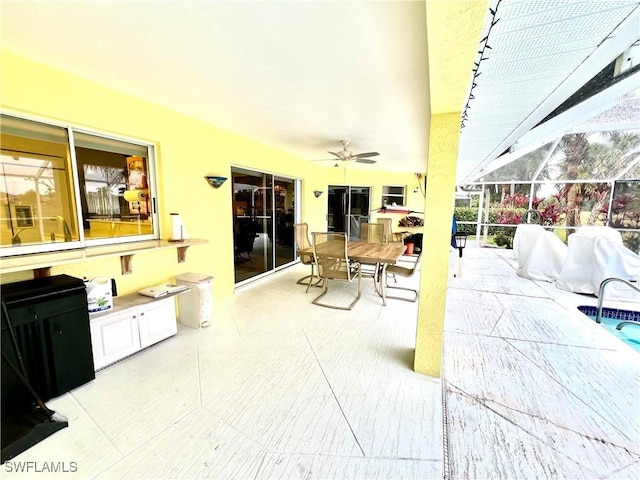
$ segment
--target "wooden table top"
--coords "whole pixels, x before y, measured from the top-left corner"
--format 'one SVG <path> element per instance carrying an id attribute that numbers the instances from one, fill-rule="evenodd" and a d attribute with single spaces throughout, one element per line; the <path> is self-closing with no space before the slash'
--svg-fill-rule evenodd
<path id="1" fill-rule="evenodd" d="M 405 244 L 396 242 L 385 244 L 364 242 L 360 241 L 348 241 L 348 254 L 350 259 L 363 262 L 393 264 L 402 256 L 405 251 Z M 335 248 L 335 244 L 342 245 L 342 242 L 333 242 L 329 241 L 318 246 L 320 254 L 324 251 L 328 253 L 336 252 Z M 313 254 L 313 247 L 309 247 L 304 249 L 300 249 L 298 252 L 304 254 Z"/>

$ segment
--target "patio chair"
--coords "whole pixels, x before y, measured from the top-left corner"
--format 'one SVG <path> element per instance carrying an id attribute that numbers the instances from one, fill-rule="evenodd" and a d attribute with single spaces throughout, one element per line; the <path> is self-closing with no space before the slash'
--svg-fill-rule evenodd
<path id="1" fill-rule="evenodd" d="M 258 237 L 258 226 L 252 221 L 249 221 L 240 223 L 238 232 L 235 236 L 234 242 L 235 258 L 235 262 L 238 263 L 247 260 L 253 263 L 251 256 L 251 252 L 253 251 L 255 239 Z M 245 257 L 242 256 L 244 253 Z"/>
<path id="2" fill-rule="evenodd" d="M 392 290 L 403 290 L 413 292 L 413 298 L 406 298 L 406 297 L 386 295 L 386 298 L 398 299 L 411 302 L 415 302 L 418 298 L 419 295 L 417 290 L 412 288 L 396 286 L 390 286 L 387 279 L 391 276 L 398 276 L 408 278 L 413 277 L 417 270 L 420 263 L 421 256 L 420 252 L 418 255 L 410 257 L 410 260 L 401 260 L 395 264 L 388 266 L 386 270 L 385 287 Z"/>
<path id="3" fill-rule="evenodd" d="M 390 242 L 394 241 L 394 235 L 392 231 L 392 219 L 390 218 L 379 218 L 378 220 L 377 218 L 377 223 L 382 224 L 384 227 L 384 235 L 386 239 L 386 242 Z"/>
<path id="4" fill-rule="evenodd" d="M 360 227 L 360 237 L 361 241 L 371 243 L 380 243 L 384 244 L 388 243 L 388 238 L 385 234 L 385 225 L 381 223 L 362 223 Z M 372 277 L 377 274 L 378 263 L 361 262 L 361 266 L 362 274 L 367 277 Z"/>
<path id="5" fill-rule="evenodd" d="M 302 264 L 311 266 L 311 274 L 298 279 L 297 284 L 306 284 L 307 286 L 306 292 L 308 292 L 310 286 L 318 284 L 321 280 L 314 272 L 315 270 L 315 262 L 313 254 L 309 253 L 298 253 Z M 297 250 L 311 248 L 311 244 L 309 240 L 308 231 L 308 223 L 300 223 L 298 224 L 294 224 L 294 238 Z M 318 279 L 314 284 L 314 278 Z M 308 282 L 305 281 L 309 278 Z"/>
<path id="6" fill-rule="evenodd" d="M 348 241 L 346 233 L 312 232 L 313 254 L 316 266 L 317 275 L 322 279 L 323 292 L 312 301 L 313 304 L 329 308 L 344 310 L 351 310 L 361 296 L 361 281 L 362 277 L 360 267 L 360 263 L 349 260 L 347 249 Z M 352 282 L 357 276 L 358 282 L 357 295 L 350 305 L 346 307 L 321 302 L 320 299 L 327 294 L 330 280 L 339 280 L 348 282 Z"/>
<path id="7" fill-rule="evenodd" d="M 362 223 L 360 226 L 360 237 L 361 241 L 372 243 L 388 243 L 388 238 L 386 234 L 385 225 L 381 223 Z"/>

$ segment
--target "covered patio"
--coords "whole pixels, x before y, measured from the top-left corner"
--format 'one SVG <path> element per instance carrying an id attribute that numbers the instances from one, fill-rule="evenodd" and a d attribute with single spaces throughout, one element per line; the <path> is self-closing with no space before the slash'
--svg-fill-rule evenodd
<path id="1" fill-rule="evenodd" d="M 640 376 L 637 353 L 580 313 L 576 305 L 595 305 L 597 298 L 560 291 L 553 284 L 517 277 L 511 250 L 466 248 L 460 277 L 454 278 L 458 252 L 450 253 L 442 379 L 435 379 L 413 372 L 417 304 L 395 300 L 383 307 L 370 281 L 365 282 L 361 301 L 350 312 L 324 309 L 310 304 L 316 293 L 294 283 L 309 270 L 301 264 L 240 289 L 229 301 L 214 304 L 215 323 L 202 331 L 182 327 L 179 335 L 97 373 L 95 381 L 47 403 L 70 421 L 69 427 L 30 449 L 18 460 L 35 462 L 40 467 L 53 458 L 75 463 L 76 471 L 64 475 L 70 478 L 305 478 L 309 479 L 390 478 L 637 478 L 640 467 L 640 425 L 637 413 Z M 13 471 L 6 478 L 33 477 L 33 470 L 19 474 Z M 418 283 L 418 278 L 401 280 Z"/>

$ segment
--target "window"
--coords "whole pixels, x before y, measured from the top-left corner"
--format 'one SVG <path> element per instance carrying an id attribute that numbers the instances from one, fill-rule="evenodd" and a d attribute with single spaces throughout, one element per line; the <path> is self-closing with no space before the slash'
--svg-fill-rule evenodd
<path id="1" fill-rule="evenodd" d="M 382 186 L 382 205 L 395 206 L 401 206 L 405 205 L 405 186 Z"/>
<path id="2" fill-rule="evenodd" d="M 153 238 L 156 230 L 153 220 L 151 200 L 149 162 L 152 147 L 75 131 L 71 129 L 0 114 L 0 213 L 0 256 L 75 248 L 95 244 L 118 243 L 125 241 Z"/>
<path id="3" fill-rule="evenodd" d="M 74 137 L 79 179 L 81 205 L 85 238 L 111 238 L 153 233 L 153 226 L 150 220 L 150 204 L 147 163 L 147 147 L 141 146 L 82 133 L 75 133 Z"/>

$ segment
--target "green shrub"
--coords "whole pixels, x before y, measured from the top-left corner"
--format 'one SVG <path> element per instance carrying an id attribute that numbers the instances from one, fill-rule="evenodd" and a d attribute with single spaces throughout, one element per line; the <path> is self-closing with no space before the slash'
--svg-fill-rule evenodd
<path id="1" fill-rule="evenodd" d="M 458 223 L 458 231 L 462 233 L 469 235 L 475 234 L 476 229 L 476 225 L 464 224 L 460 224 L 460 222 L 477 222 L 478 207 L 457 207 L 453 210 Z"/>
<path id="2" fill-rule="evenodd" d="M 515 228 L 510 228 L 498 227 L 498 231 L 494 237 L 494 243 L 499 246 L 506 247 L 504 248 L 511 249 L 513 246 L 513 240 L 515 233 Z"/>

